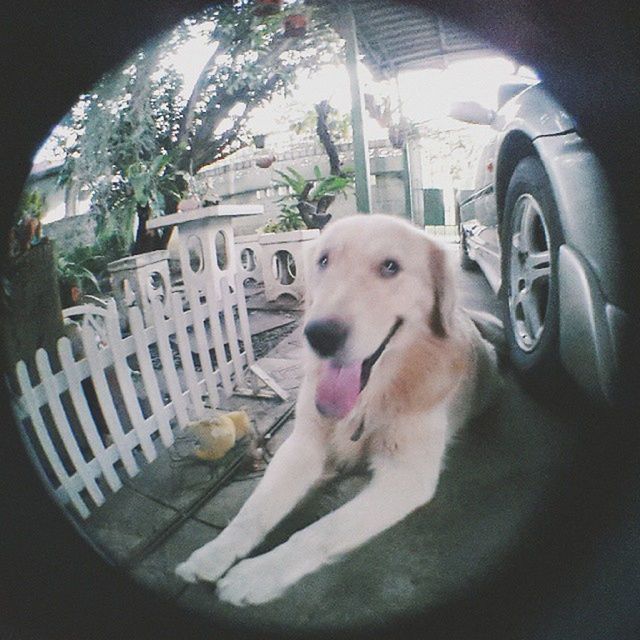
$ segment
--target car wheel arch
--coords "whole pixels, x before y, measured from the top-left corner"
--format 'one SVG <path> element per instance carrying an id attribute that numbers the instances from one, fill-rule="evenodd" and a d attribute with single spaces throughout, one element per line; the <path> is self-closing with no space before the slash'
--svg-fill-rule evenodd
<path id="1" fill-rule="evenodd" d="M 518 163 L 526 157 L 531 156 L 539 157 L 532 140 L 528 135 L 519 130 L 515 130 L 508 133 L 501 145 L 496 164 L 496 177 L 495 181 L 497 213 L 497 219 L 499 228 L 502 223 L 507 190 L 512 176 Z"/>

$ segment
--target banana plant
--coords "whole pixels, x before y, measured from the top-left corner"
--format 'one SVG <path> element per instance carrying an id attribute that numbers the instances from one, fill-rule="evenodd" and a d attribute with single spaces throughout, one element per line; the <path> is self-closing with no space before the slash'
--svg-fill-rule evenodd
<path id="1" fill-rule="evenodd" d="M 168 197 L 178 201 L 184 191 L 185 181 L 183 176 L 174 170 L 169 154 L 159 154 L 151 162 L 139 161 L 132 163 L 127 169 L 126 175 L 132 190 L 132 194 L 137 206 L 144 208 L 148 206 L 154 216 L 165 214 Z"/>

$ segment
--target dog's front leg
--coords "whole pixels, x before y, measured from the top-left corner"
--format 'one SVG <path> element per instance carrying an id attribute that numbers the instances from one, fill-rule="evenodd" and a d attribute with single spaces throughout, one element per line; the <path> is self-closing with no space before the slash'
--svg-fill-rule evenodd
<path id="1" fill-rule="evenodd" d="M 220 599 L 239 605 L 264 603 L 279 596 L 290 586 L 306 575 L 339 558 L 401 520 L 418 507 L 429 501 L 435 493 L 445 448 L 445 437 L 442 432 L 426 450 L 422 449 L 407 456 L 390 455 L 374 461 L 374 475 L 370 484 L 353 500 L 294 535 L 286 542 L 266 554 L 245 560 L 232 569 L 217 585 Z"/>
<path id="2" fill-rule="evenodd" d="M 190 558 L 176 567 L 176 574 L 189 582 L 200 580 L 215 581 L 227 571 L 237 560 L 246 556 L 283 517 L 287 515 L 321 477 L 324 469 L 324 451 L 318 442 L 294 431 L 290 437 L 283 443 L 270 463 L 263 478 L 237 515 L 219 536 L 191 554 Z"/>

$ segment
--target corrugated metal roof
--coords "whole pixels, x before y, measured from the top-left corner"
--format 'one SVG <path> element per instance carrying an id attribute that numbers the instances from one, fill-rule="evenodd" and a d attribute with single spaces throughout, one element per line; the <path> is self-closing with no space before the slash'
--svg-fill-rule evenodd
<path id="1" fill-rule="evenodd" d="M 377 78 L 394 76 L 397 72 L 425 68 L 443 68 L 453 60 L 468 57 L 486 55 L 497 55 L 497 51 L 472 33 L 449 22 L 421 7 L 380 0 L 351 0 L 360 49 L 367 65 Z"/>

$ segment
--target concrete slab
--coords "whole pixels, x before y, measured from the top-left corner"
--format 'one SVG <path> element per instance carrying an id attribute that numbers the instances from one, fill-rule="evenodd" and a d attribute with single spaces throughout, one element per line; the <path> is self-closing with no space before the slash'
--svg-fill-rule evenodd
<path id="1" fill-rule="evenodd" d="M 271 375 L 278 384 L 288 391 L 293 391 L 299 388 L 303 375 L 302 362 L 299 360 L 293 360 L 289 358 L 270 358 L 266 357 L 261 359 L 259 364 L 265 371 Z"/>
<path id="2" fill-rule="evenodd" d="M 230 463 L 248 448 L 248 442 L 239 443 L 222 459 L 215 461 L 200 461 L 192 455 L 197 443 L 195 436 L 185 433 L 177 436 L 175 444 L 169 449 L 159 453 L 158 457 L 152 464 L 148 464 L 136 477 L 124 480 L 125 484 L 141 494 L 152 498 L 157 502 L 179 511 L 184 511 L 210 487 L 228 472 Z"/>
<path id="3" fill-rule="evenodd" d="M 252 493 L 259 481 L 259 478 L 232 482 L 223 488 L 201 509 L 194 516 L 197 520 L 219 528 L 226 527 Z"/>
<path id="4" fill-rule="evenodd" d="M 289 334 L 285 337 L 268 353 L 268 357 L 273 358 L 287 358 L 299 362 L 303 360 L 304 352 L 303 353 L 304 345 L 303 327 L 300 319 L 298 326 Z"/>
<path id="5" fill-rule="evenodd" d="M 250 296 L 247 300 L 247 307 L 249 310 L 254 309 L 260 309 L 272 311 L 301 311 L 304 307 L 304 303 L 298 301 L 291 296 L 285 295 L 281 296 L 275 301 L 271 302 L 267 302 L 263 289 Z"/>
<path id="6" fill-rule="evenodd" d="M 214 538 L 218 535 L 219 530 L 209 525 L 190 519 L 185 522 L 166 542 L 134 567 L 130 574 L 144 586 L 152 589 L 167 597 L 177 597 L 185 588 L 185 583 L 174 574 L 175 565 L 185 560 L 191 552 Z"/>
<path id="7" fill-rule="evenodd" d="M 140 494 L 130 487 L 125 486 L 112 496 L 83 523 L 86 534 L 103 549 L 106 555 L 119 565 L 123 563 L 150 538 L 167 527 L 177 514 L 176 510 L 163 505 Z"/>
<path id="8" fill-rule="evenodd" d="M 268 439 L 267 444 L 268 454 L 273 455 L 290 434 L 293 430 L 294 424 L 294 419 L 291 418 L 278 430 Z"/>
<path id="9" fill-rule="evenodd" d="M 248 316 L 250 328 L 252 336 L 280 327 L 285 326 L 297 320 L 299 316 L 293 313 L 280 311 L 267 311 L 258 309 L 248 311 Z"/>

